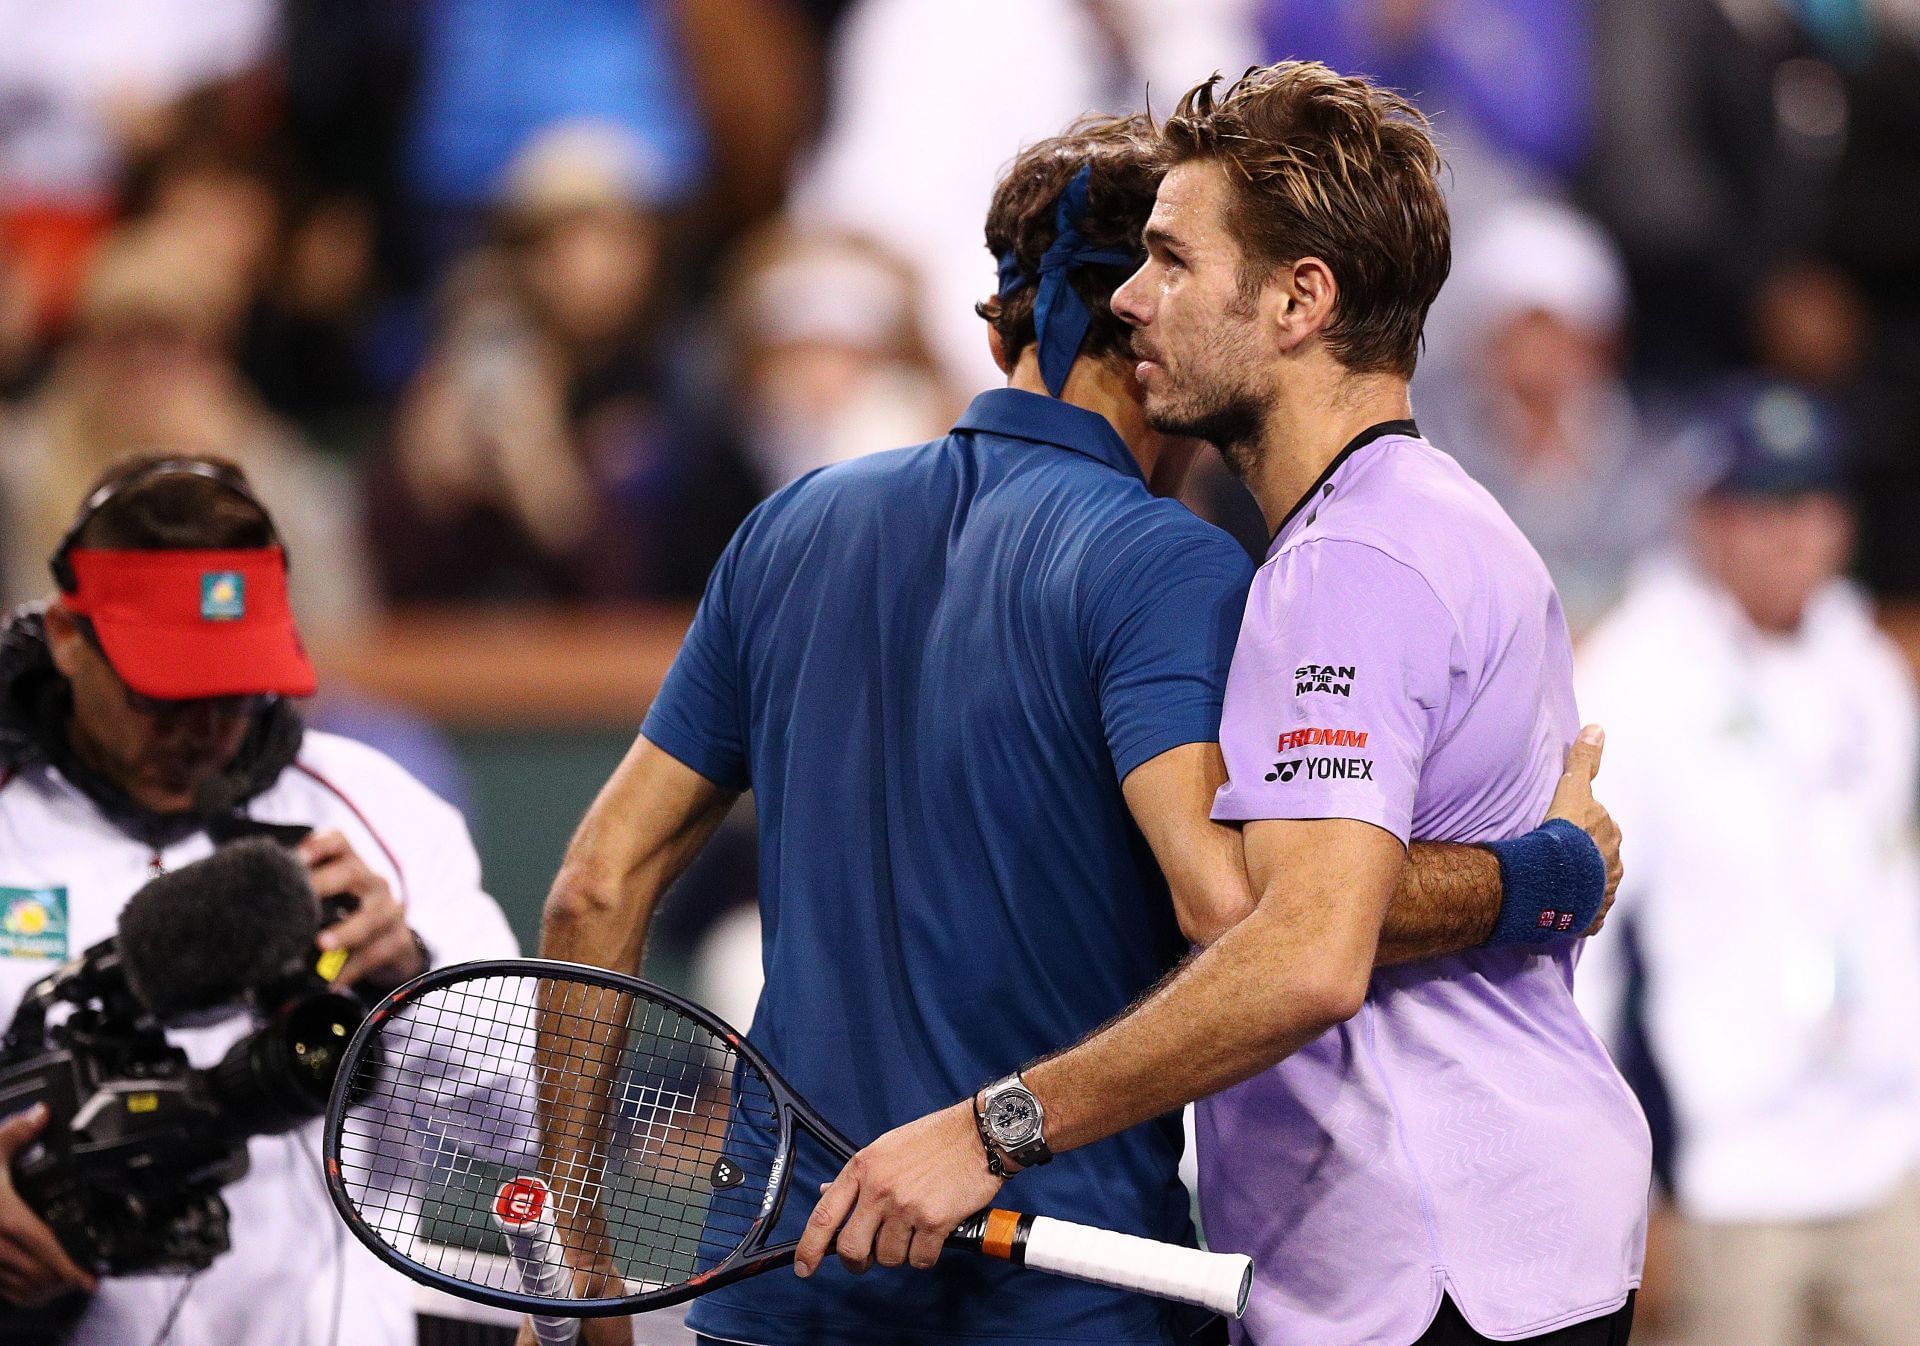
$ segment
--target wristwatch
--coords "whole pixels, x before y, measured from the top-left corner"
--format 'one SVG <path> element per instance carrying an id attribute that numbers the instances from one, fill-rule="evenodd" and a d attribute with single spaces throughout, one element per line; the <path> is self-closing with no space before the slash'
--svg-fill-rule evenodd
<path id="1" fill-rule="evenodd" d="M 1010 1177 L 1014 1171 L 1006 1167 L 1009 1160 L 1023 1168 L 1046 1164 L 1053 1156 L 1044 1136 L 1044 1108 L 1038 1099 L 1024 1084 L 1017 1072 L 987 1086 L 975 1097 L 975 1116 L 990 1171 L 1001 1177 Z"/>

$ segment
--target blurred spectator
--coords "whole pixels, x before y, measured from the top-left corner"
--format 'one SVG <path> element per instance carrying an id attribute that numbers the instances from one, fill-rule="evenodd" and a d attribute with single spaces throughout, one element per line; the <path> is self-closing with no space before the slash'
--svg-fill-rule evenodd
<path id="1" fill-rule="evenodd" d="M 1750 302 L 1750 340 L 1758 365 L 1785 380 L 1809 387 L 1838 393 L 1849 388 L 1863 375 L 1870 335 L 1869 319 L 1863 299 L 1850 279 L 1831 263 L 1811 257 L 1785 260 L 1762 280 Z"/>
<path id="2" fill-rule="evenodd" d="M 1412 97 L 1435 123 L 1457 177 L 1461 162 L 1486 155 L 1508 164 L 1517 174 L 1560 180 L 1579 167 L 1588 142 L 1592 77 L 1588 6 L 1578 0 L 1260 0 L 1259 26 L 1267 59 L 1319 59 L 1339 71 L 1363 73 Z"/>
<path id="3" fill-rule="evenodd" d="M 205 273 L 234 288 L 239 303 L 249 302 L 267 277 L 279 226 L 279 206 L 274 189 L 257 166 L 259 146 L 234 142 L 221 135 L 187 133 L 172 139 L 129 167 L 121 204 L 128 218 L 153 222 L 159 230 L 181 240 L 191 240 Z M 200 116 L 212 115 L 210 110 L 198 109 Z"/>
<path id="4" fill-rule="evenodd" d="M 797 180 L 792 210 L 803 225 L 831 225 L 868 235 L 909 260 L 924 279 L 928 341 L 949 382 L 965 394 L 1000 382 L 971 306 L 995 290 L 995 271 L 978 229 L 1001 169 L 1021 149 L 1089 111 L 1121 112 L 1143 106 L 1148 92 L 1163 110 L 1206 73 L 1251 65 L 1257 49 L 1243 0 L 997 0 L 861 0 L 843 17 L 832 56 L 828 122 L 818 152 Z"/>
<path id="5" fill-rule="evenodd" d="M 325 196 L 303 191 L 297 200 L 282 201 L 277 211 L 273 245 L 259 290 L 245 321 L 240 357 L 245 372 L 275 411 L 297 423 L 317 446 L 343 454 L 358 453 L 376 440 L 381 413 L 379 391 L 365 351 L 363 331 L 376 294 L 374 215 L 371 203 L 343 192 Z"/>
<path id="6" fill-rule="evenodd" d="M 1829 256 L 1870 292 L 1886 289 L 1892 302 L 1920 313 L 1920 238 L 1896 222 L 1920 206 L 1920 57 L 1914 8 L 1905 0 L 1615 0 L 1595 10 L 1603 77 L 1597 84 L 1598 120 L 1591 201 L 1627 251 L 1642 322 L 1640 366 L 1662 376 L 1724 367 L 1740 358 L 1750 295 L 1777 267 L 1806 254 Z"/>
<path id="7" fill-rule="evenodd" d="M 775 213 L 782 206 L 795 158 L 818 131 L 826 80 L 822 30 L 830 15 L 816 12 L 808 0 L 673 0 L 677 34 L 707 132 L 710 155 L 704 232 L 726 239 L 734 229 Z"/>
<path id="8" fill-rule="evenodd" d="M 26 258 L 10 248 L 5 238 L 0 236 L 0 399 L 10 398 L 28 381 L 40 350 L 41 311 Z"/>
<path id="9" fill-rule="evenodd" d="M 1498 208 L 1460 248 L 1443 313 L 1437 312 L 1432 346 L 1415 385 L 1416 415 L 1431 440 L 1452 455 L 1499 500 L 1547 562 L 1576 635 L 1590 625 L 1616 597 L 1634 558 L 1665 539 L 1692 483 L 1684 456 L 1654 448 L 1622 376 L 1627 294 L 1620 261 L 1603 232 L 1568 208 L 1541 201 L 1517 201 Z"/>
<path id="10" fill-rule="evenodd" d="M 1849 275 L 1830 260 L 1809 256 L 1784 260 L 1763 279 L 1751 301 L 1749 340 L 1760 369 L 1820 393 L 1840 403 L 1855 434 L 1857 475 L 1860 488 L 1858 574 L 1873 591 L 1883 596 L 1920 594 L 1920 387 L 1912 375 L 1920 366 L 1920 331 L 1915 332 L 1912 350 L 1903 352 L 1895 328 L 1876 324 L 1865 295 Z"/>
<path id="11" fill-rule="evenodd" d="M 422 51 L 418 93 L 407 149 L 408 176 L 416 199 L 433 212 L 431 251 L 443 259 L 476 240 L 513 160 L 556 122 L 592 121 L 623 130 L 631 147 L 631 187 L 640 203 L 659 205 L 686 198 L 701 182 L 706 155 L 697 103 L 686 96 L 687 74 L 674 36 L 670 0 L 564 0 L 536 5 L 520 0 L 421 0 Z"/>
<path id="12" fill-rule="evenodd" d="M 586 123 L 556 126 L 527 147 L 512 165 L 491 244 L 464 257 L 445 285 L 435 349 L 396 413 L 390 462 L 372 478 L 370 502 L 388 597 L 413 601 L 610 600 L 693 596 L 734 528 L 756 499 L 750 475 L 726 445 L 675 407 L 648 341 L 647 319 L 658 276 L 659 236 L 645 147 L 612 124 Z"/>
<path id="13" fill-rule="evenodd" d="M 84 271 L 86 256 L 112 220 L 125 154 L 163 138 L 177 102 L 192 90 L 238 79 L 267 61 L 277 5 L 264 0 L 0 0 L 0 202 L 0 240 L 18 260 L 32 293 L 38 325 L 47 331 L 65 317 Z"/>
<path id="14" fill-rule="evenodd" d="M 264 407 L 234 365 L 230 351 L 246 288 L 231 269 L 234 249 L 221 237 L 158 218 L 122 229 L 98 250 L 78 300 L 75 332 L 33 398 L 0 429 L 0 493 L 6 504 L 0 590 L 9 605 L 38 595 L 46 588 L 45 562 L 71 518 L 73 503 L 112 462 L 136 453 L 212 453 L 241 464 L 265 503 L 277 514 L 293 558 L 292 593 L 304 629 L 316 640 L 338 637 L 366 614 L 367 571 L 351 495 L 346 483 Z"/>
<path id="15" fill-rule="evenodd" d="M 274 411 L 335 440 L 343 411 L 369 417 L 375 393 L 362 370 L 358 331 L 373 273 L 373 222 L 366 202 L 338 191 L 329 193 L 309 184 L 280 124 L 279 109 L 254 86 L 200 88 L 177 99 L 120 167 L 113 206 L 125 220 L 155 221 L 170 232 L 196 240 L 205 266 L 237 283 L 245 311 L 237 344 L 241 368 Z"/>
<path id="16" fill-rule="evenodd" d="M 746 241 L 730 265 L 722 297 L 734 355 L 734 393 L 743 420 L 741 439 L 767 493 L 809 471 L 892 445 L 916 443 L 943 434 L 963 405 L 941 381 L 921 336 L 917 279 L 906 263 L 859 236 L 822 232 L 798 232 L 777 225 Z"/>
<path id="17" fill-rule="evenodd" d="M 1651 563 L 1581 651 L 1581 713 L 1606 725 L 1608 801 L 1623 828 L 1625 876 L 1609 930 L 1585 951 L 1578 995 L 1591 1021 L 1618 1043 L 1628 1001 L 1627 953 L 1638 951 L 1634 1004 L 1673 1124 L 1667 1147 L 1680 1262 L 1666 1284 L 1684 1346 L 1790 1346 L 1830 1339 L 1869 1346 L 1911 1343 L 1920 1317 L 1920 1043 L 1920 867 L 1914 851 L 1920 715 L 1908 668 L 1842 575 L 1851 537 L 1840 422 L 1822 403 L 1778 383 L 1739 391 L 1701 430 L 1720 452 L 1716 485 L 1692 508 L 1687 553 Z"/>
<path id="18" fill-rule="evenodd" d="M 320 195 L 343 194 L 372 204 L 384 233 L 402 227 L 403 141 L 417 90 L 426 0 L 281 0 L 285 131 L 289 153 L 303 179 Z"/>

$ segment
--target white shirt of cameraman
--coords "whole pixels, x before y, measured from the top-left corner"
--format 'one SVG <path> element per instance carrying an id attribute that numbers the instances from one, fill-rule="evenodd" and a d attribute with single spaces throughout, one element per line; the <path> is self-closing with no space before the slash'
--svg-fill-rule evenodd
<path id="1" fill-rule="evenodd" d="M 254 1138 L 249 1145 L 250 1173 L 221 1192 L 231 1211 L 232 1250 L 199 1275 L 105 1278 L 72 1339 L 73 1346 L 147 1346 L 163 1337 L 170 1346 L 411 1346 L 415 1338 L 412 1284 L 367 1254 L 338 1218 L 324 1189 L 319 1120 L 291 1133 Z M 481 887 L 478 859 L 460 814 L 381 753 L 345 738 L 309 731 L 296 762 L 248 808 L 254 819 L 340 832 L 363 862 L 384 880 L 436 964 L 514 955 L 517 946 L 501 911 Z M 0 785 L 0 897 L 8 890 L 48 893 L 47 930 L 58 929 L 58 941 L 37 940 L 27 955 L 0 950 L 0 1002 L 9 1012 L 29 986 L 63 960 L 112 935 L 125 901 L 160 868 L 169 872 L 211 853 L 211 841 L 200 833 L 156 854 L 109 823 L 86 797 L 50 768 L 34 766 Z M 252 1025 L 238 1016 L 213 1026 L 169 1033 L 197 1067 L 211 1066 Z"/>

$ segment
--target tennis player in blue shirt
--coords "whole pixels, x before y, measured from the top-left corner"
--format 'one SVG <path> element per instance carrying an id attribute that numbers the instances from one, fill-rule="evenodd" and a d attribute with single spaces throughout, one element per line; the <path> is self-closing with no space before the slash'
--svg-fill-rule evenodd
<path id="1" fill-rule="evenodd" d="M 979 395 L 947 438 L 816 471 L 772 497 L 743 526 L 718 564 L 682 650 L 631 751 L 583 822 L 546 906 L 543 955 L 635 971 L 653 905 L 746 789 L 757 796 L 765 985 L 749 1036 L 802 1096 L 856 1142 L 943 1106 L 1122 1011 L 1183 955 L 1252 908 L 1236 833 L 1207 820 L 1224 773 L 1216 740 L 1227 670 L 1252 569 L 1239 546 L 1171 499 L 1197 448 L 1145 426 L 1125 329 L 1106 300 L 1136 266 L 1158 179 L 1147 125 L 1129 119 L 1093 121 L 1023 152 L 998 187 L 986 229 L 1002 280 L 981 311 L 1009 386 Z M 1184 1309 L 1092 1284 L 1027 1274 L 987 1259 L 954 1258 L 934 1277 L 826 1263 L 811 1280 L 761 1275 L 701 1298 L 687 1321 L 708 1339 L 771 1346 L 1096 1342 L 1170 1346 L 1194 1328 Z M 1075 1152 L 1022 1178 L 1026 1209 L 1162 1240 L 1192 1240 L 1178 1118 L 1169 1116 Z M 1386 961 L 1475 945 L 1494 927 L 1503 891 L 1496 857 L 1476 848 L 1417 845 L 1381 946 Z M 1554 806 L 1606 837 L 1612 826 L 1585 791 L 1585 770 Z M 800 1191 L 831 1179 L 840 1165 L 801 1146 Z M 935 1246 L 876 1250 L 878 1262 L 932 1264 Z M 627 1341 L 624 1320 L 588 1320 L 587 1342 Z M 776 1238 L 796 1238 L 811 1202 L 789 1201 Z M 970 1105 L 951 1114 L 971 1132 Z"/>

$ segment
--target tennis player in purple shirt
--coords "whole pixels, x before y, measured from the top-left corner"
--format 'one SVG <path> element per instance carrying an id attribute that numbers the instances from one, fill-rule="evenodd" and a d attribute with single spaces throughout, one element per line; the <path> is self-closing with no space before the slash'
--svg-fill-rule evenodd
<path id="1" fill-rule="evenodd" d="M 941 1112 L 889 1133 L 854 1159 L 819 1200 L 797 1260 L 803 1273 L 832 1249 L 853 1262 L 943 1231 L 987 1203 L 1019 1205 L 989 1168 L 1017 1170 L 1200 1098 L 1201 1206 L 1210 1243 L 1253 1255 L 1257 1287 L 1236 1339 L 1271 1346 L 1395 1346 L 1492 1341 L 1611 1346 L 1626 1342 L 1642 1253 L 1651 1158 L 1645 1120 L 1571 996 L 1578 932 L 1592 919 L 1578 878 L 1595 853 L 1552 830 L 1527 834 L 1551 794 L 1576 731 L 1568 630 L 1540 559 L 1492 499 L 1415 427 L 1407 393 L 1426 312 L 1449 268 L 1449 233 L 1434 147 L 1420 115 L 1398 97 L 1311 63 L 1254 70 L 1219 96 L 1212 80 L 1190 92 L 1162 130 L 1167 169 L 1146 234 L 1148 261 L 1112 300 L 1133 327 L 1147 417 L 1156 429 L 1210 439 L 1251 488 L 1276 536 L 1251 591 L 1227 690 L 1221 740 L 1228 775 L 1213 816 L 1240 826 L 1255 908 L 1118 1020 L 978 1096 L 980 1144 L 968 1147 Z M 1491 940 L 1467 952 L 1374 971 L 1383 917 L 1413 835 L 1489 845 L 1508 874 L 1543 872 L 1531 848 L 1564 846 L 1566 878 L 1511 885 Z"/>

